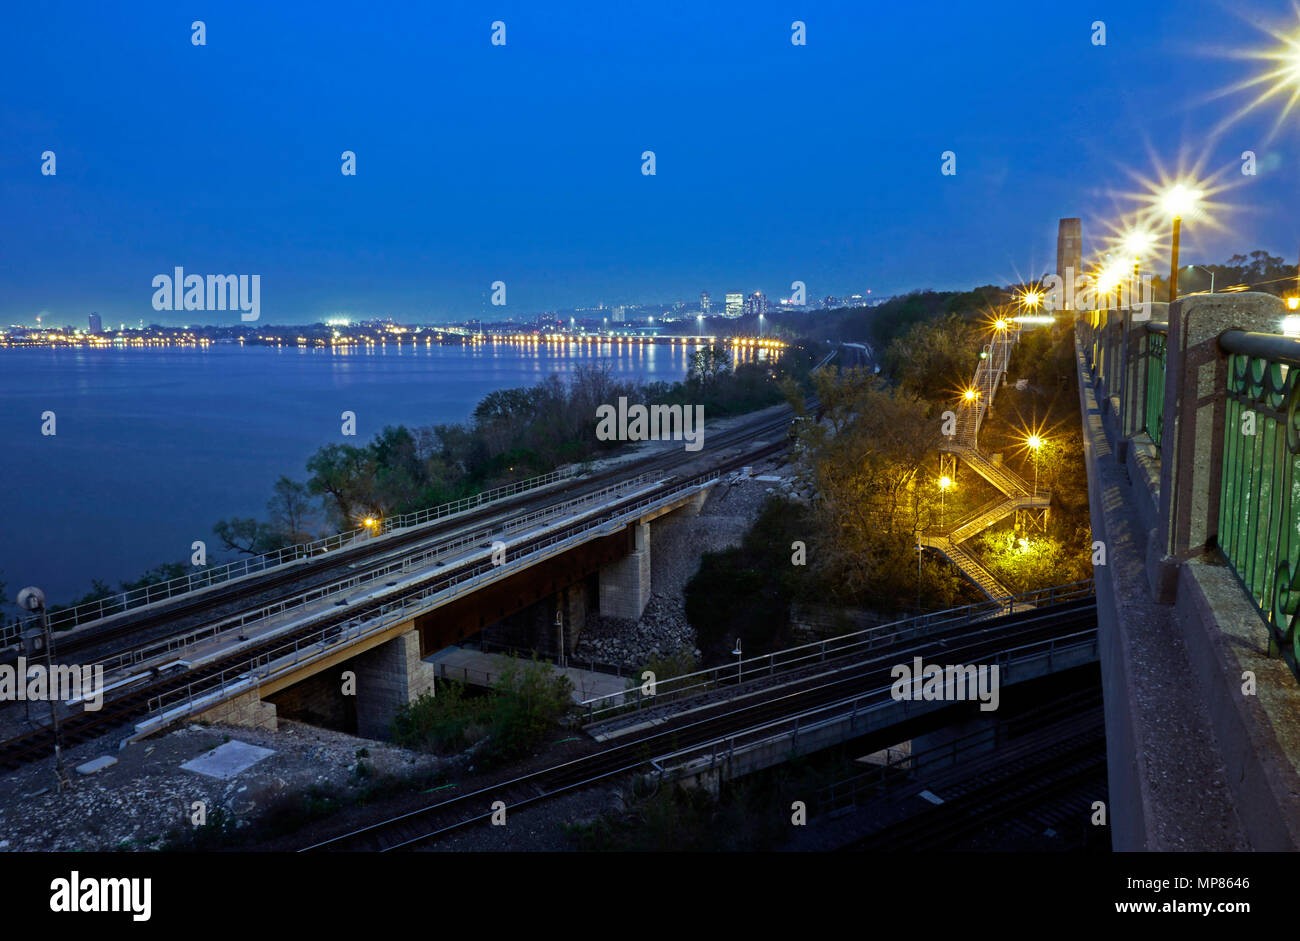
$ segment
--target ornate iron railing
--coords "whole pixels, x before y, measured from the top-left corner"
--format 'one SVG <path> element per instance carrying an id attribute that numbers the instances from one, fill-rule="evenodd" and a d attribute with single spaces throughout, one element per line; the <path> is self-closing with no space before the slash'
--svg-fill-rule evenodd
<path id="1" fill-rule="evenodd" d="M 1218 546 L 1272 631 L 1284 655 L 1295 672 L 1300 651 L 1300 632 L 1295 631 L 1300 600 L 1300 495 L 1295 491 L 1300 484 L 1300 418 L 1297 414 L 1300 339 L 1230 329 L 1218 341 L 1228 357 L 1223 467 L 1218 524 Z"/>

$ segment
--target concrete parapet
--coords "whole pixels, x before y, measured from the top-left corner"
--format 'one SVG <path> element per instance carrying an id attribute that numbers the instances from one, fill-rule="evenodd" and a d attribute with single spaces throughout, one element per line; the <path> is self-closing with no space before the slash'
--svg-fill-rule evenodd
<path id="1" fill-rule="evenodd" d="M 1093 534 L 1107 548 L 1106 564 L 1095 567 L 1109 778 L 1109 816 L 1114 850 L 1231 850 L 1277 848 L 1295 826 L 1284 798 L 1296 773 L 1289 755 L 1300 753 L 1285 741 L 1283 715 L 1296 715 L 1300 702 L 1266 715 L 1259 712 L 1267 682 L 1270 697 L 1300 695 L 1283 662 L 1266 660 L 1263 624 L 1239 585 L 1228 585 L 1232 574 L 1208 553 L 1164 567 L 1177 583 L 1167 594 L 1178 597 L 1178 605 L 1155 603 L 1146 559 L 1162 555 L 1158 519 L 1153 529 L 1146 529 L 1156 494 L 1153 476 L 1160 463 L 1146 435 L 1136 436 L 1125 467 L 1116 460 L 1079 348 L 1080 390 Z M 1240 683 L 1245 669 L 1258 671 L 1261 692 L 1258 703 L 1244 701 Z M 1166 448 L 1173 441 L 1166 418 Z"/>
<path id="2" fill-rule="evenodd" d="M 1253 850 L 1268 851 L 1294 850 L 1300 847 L 1300 729 L 1295 718 L 1300 714 L 1300 691 L 1284 659 L 1269 656 L 1271 634 L 1229 567 L 1210 553 L 1181 565 L 1175 618 L 1186 639 L 1189 664 L 1197 686 L 1206 701 L 1245 836 Z M 1246 693 L 1246 676 L 1254 677 L 1255 692 Z"/>

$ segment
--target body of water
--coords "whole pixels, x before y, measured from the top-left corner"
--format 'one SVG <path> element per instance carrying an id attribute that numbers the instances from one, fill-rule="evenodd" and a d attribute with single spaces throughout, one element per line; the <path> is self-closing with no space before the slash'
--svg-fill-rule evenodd
<path id="1" fill-rule="evenodd" d="M 193 540 L 205 540 L 211 560 L 219 555 L 211 524 L 234 515 L 263 517 L 273 484 L 280 474 L 306 479 L 305 460 L 319 447 L 330 442 L 364 444 L 386 424 L 424 425 L 465 420 L 483 395 L 495 389 L 532 385 L 555 373 L 566 378 L 579 363 L 608 362 L 619 377 L 674 381 L 684 377 L 690 350 L 680 345 L 631 344 L 599 347 L 489 345 L 335 350 L 216 345 L 205 348 L 111 349 L 14 349 L 0 352 L 0 580 L 7 582 L 8 602 L 23 585 L 40 585 L 55 604 L 89 591 L 93 577 L 116 584 L 165 561 L 188 561 Z M 347 409 L 356 413 L 356 437 L 342 437 L 340 414 Z M 57 435 L 42 436 L 42 412 L 55 412 Z"/>

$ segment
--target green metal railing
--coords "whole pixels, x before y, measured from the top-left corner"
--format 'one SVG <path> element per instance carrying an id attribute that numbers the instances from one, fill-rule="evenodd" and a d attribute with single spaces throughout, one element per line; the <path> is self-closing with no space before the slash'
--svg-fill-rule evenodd
<path id="1" fill-rule="evenodd" d="M 1168 323 L 1147 322 L 1145 333 L 1145 348 L 1143 352 L 1143 366 L 1145 373 L 1145 391 L 1142 429 L 1148 434 L 1157 449 L 1161 448 L 1162 440 Z"/>
<path id="2" fill-rule="evenodd" d="M 1219 338 L 1220 348 L 1228 355 L 1227 394 L 1222 482 L 1220 490 L 1218 546 L 1259 610 L 1294 671 L 1300 654 L 1300 632 L 1295 631 L 1300 598 L 1300 423 L 1297 409 L 1300 339 L 1230 329 Z"/>

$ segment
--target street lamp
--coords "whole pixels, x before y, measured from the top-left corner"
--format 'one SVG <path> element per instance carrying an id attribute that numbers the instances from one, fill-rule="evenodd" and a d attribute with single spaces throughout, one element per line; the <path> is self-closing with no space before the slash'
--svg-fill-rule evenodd
<path id="1" fill-rule="evenodd" d="M 1179 182 L 1166 191 L 1161 201 L 1163 207 L 1172 220 L 1171 263 L 1169 298 L 1171 303 L 1177 299 L 1177 279 L 1179 267 L 1178 262 L 1181 221 L 1183 215 L 1192 211 L 1202 194 L 1200 190 L 1193 189 Z"/>
<path id="2" fill-rule="evenodd" d="M 1186 266 L 1189 270 L 1196 269 L 1202 270 L 1210 275 L 1210 293 L 1214 294 L 1215 274 L 1213 270 L 1201 266 L 1193 265 Z"/>
<path id="3" fill-rule="evenodd" d="M 743 672 L 743 663 L 742 656 L 741 639 L 737 637 L 735 648 L 732 652 L 738 659 L 738 686 L 741 684 Z"/>
<path id="4" fill-rule="evenodd" d="M 1036 434 L 1031 434 L 1027 439 L 1026 443 L 1033 453 L 1034 471 L 1034 496 L 1037 497 L 1038 467 L 1038 453 L 1042 446 L 1043 442 L 1042 438 Z"/>
<path id="5" fill-rule="evenodd" d="M 1123 247 L 1126 253 L 1134 258 L 1134 273 L 1135 282 L 1140 281 L 1140 256 L 1144 254 L 1154 241 L 1154 237 L 1149 233 L 1145 231 L 1134 229 L 1127 234 L 1123 241 Z"/>
<path id="6" fill-rule="evenodd" d="M 941 493 L 941 503 L 940 526 L 942 528 L 944 524 L 944 499 L 946 492 L 953 484 L 952 479 L 946 475 L 939 477 L 938 483 Z"/>

